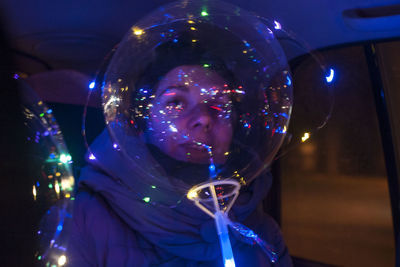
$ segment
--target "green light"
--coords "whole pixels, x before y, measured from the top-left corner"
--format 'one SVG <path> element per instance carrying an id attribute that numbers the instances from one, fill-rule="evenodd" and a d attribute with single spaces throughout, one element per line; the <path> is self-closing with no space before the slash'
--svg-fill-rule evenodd
<path id="1" fill-rule="evenodd" d="M 40 117 L 43 117 L 44 115 L 44 113 L 42 113 L 41 112 Z"/>
<path id="2" fill-rule="evenodd" d="M 71 197 L 71 200 L 75 200 L 75 197 Z"/>
<path id="3" fill-rule="evenodd" d="M 205 10 L 204 10 L 201 12 L 201 16 L 208 16 L 209 15 L 207 11 Z"/>
<path id="4" fill-rule="evenodd" d="M 144 197 L 143 200 L 144 202 L 149 203 L 150 201 L 150 197 Z"/>
<path id="5" fill-rule="evenodd" d="M 153 185 L 150 187 L 154 189 L 157 187 Z"/>
<path id="6" fill-rule="evenodd" d="M 72 157 L 68 154 L 61 154 L 60 157 L 60 162 L 65 163 L 69 162 L 70 160 L 71 162 Z"/>
<path id="7" fill-rule="evenodd" d="M 36 259 L 41 260 L 42 256 L 38 256 L 38 258 Z"/>
<path id="8" fill-rule="evenodd" d="M 211 66 L 208 64 L 203 64 L 203 67 L 207 68 Z"/>
<path id="9" fill-rule="evenodd" d="M 54 185 L 50 184 L 47 186 L 51 189 L 54 187 L 52 186 Z"/>

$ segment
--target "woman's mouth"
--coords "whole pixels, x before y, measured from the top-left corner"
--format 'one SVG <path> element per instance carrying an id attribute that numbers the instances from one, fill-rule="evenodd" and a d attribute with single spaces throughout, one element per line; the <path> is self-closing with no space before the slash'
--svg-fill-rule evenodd
<path id="1" fill-rule="evenodd" d="M 201 143 L 185 143 L 181 145 L 187 149 L 193 150 L 201 152 L 208 152 L 207 146 L 208 148 L 208 146 Z"/>

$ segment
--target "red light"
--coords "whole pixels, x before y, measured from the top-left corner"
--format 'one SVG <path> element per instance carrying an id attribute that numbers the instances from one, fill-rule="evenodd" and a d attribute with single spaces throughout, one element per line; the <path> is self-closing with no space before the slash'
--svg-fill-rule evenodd
<path id="1" fill-rule="evenodd" d="M 209 107 L 219 111 L 222 111 L 222 109 L 218 107 L 214 106 L 211 106 Z"/>

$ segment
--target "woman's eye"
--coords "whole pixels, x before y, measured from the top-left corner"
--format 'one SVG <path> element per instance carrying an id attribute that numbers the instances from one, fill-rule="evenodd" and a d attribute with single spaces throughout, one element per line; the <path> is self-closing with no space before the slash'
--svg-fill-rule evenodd
<path id="1" fill-rule="evenodd" d="M 210 108 L 217 111 L 221 112 L 225 112 L 231 109 L 231 105 L 228 103 L 220 103 L 216 102 L 218 103 L 214 103 L 210 105 Z"/>
<path id="2" fill-rule="evenodd" d="M 171 111 L 174 110 L 182 110 L 184 107 L 184 102 L 182 100 L 178 99 L 174 99 L 174 100 L 167 101 L 166 105 L 166 109 Z"/>

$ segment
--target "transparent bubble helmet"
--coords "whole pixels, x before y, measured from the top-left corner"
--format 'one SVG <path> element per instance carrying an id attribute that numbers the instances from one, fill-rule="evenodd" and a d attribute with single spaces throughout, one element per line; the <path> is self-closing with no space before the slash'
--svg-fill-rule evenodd
<path id="1" fill-rule="evenodd" d="M 144 182 L 163 188 L 174 188 L 186 193 L 192 186 L 213 179 L 221 180 L 232 179 L 239 181 L 242 186 L 248 184 L 269 167 L 285 137 L 291 112 L 293 98 L 291 75 L 284 52 L 274 34 L 274 24 L 232 5 L 218 1 L 182 1 L 167 5 L 148 15 L 133 26 L 119 44 L 105 72 L 103 84 L 103 105 L 106 123 L 115 149 L 119 150 L 138 171 L 150 178 Z M 159 175 L 153 175 L 160 162 L 156 156 L 161 154 L 187 164 L 207 166 L 209 171 L 194 177 L 180 178 L 178 183 Z M 148 149 L 156 160 L 152 161 L 145 160 L 143 149 Z M 145 145 L 139 147 L 138 141 Z"/>

